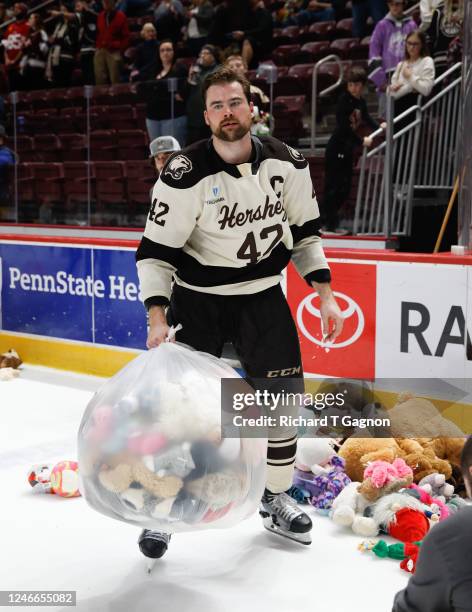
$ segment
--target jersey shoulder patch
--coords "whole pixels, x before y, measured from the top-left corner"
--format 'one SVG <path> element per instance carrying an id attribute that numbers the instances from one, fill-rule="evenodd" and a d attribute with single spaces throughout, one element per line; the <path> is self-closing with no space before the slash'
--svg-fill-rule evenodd
<path id="1" fill-rule="evenodd" d="M 182 178 L 184 174 L 192 171 L 193 167 L 192 161 L 188 157 L 183 154 L 179 153 L 171 158 L 163 171 L 164 176 L 170 176 L 174 180 L 178 181 Z"/>
<path id="2" fill-rule="evenodd" d="M 262 154 L 264 159 L 277 159 L 291 163 L 298 169 L 302 169 L 306 167 L 308 163 L 304 156 L 300 152 L 279 140 L 269 136 L 264 136 L 259 138 L 263 145 L 263 149 Z"/>
<path id="3" fill-rule="evenodd" d="M 173 153 L 167 161 L 160 175 L 161 180 L 168 186 L 178 189 L 187 189 L 192 187 L 210 173 L 208 159 L 208 142 L 205 140 L 193 144 L 180 151 Z"/>

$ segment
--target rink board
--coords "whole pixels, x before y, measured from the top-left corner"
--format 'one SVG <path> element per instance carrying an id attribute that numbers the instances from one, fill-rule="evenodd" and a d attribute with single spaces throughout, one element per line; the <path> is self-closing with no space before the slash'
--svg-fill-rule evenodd
<path id="1" fill-rule="evenodd" d="M 282 284 L 299 332 L 305 374 L 314 375 L 360 378 L 401 377 L 437 377 L 464 378 L 472 376 L 472 350 L 470 342 L 472 331 L 472 257 L 430 256 L 399 254 L 390 252 L 326 249 L 333 276 L 333 289 L 345 316 L 344 330 L 336 344 L 330 347 L 322 346 L 318 296 L 296 273 L 290 265 Z M 139 299 L 135 259 L 136 241 L 127 240 L 91 239 L 6 235 L 0 237 L 0 352 L 14 346 L 27 362 L 109 376 L 140 351 L 145 349 L 146 327 L 145 311 Z"/>

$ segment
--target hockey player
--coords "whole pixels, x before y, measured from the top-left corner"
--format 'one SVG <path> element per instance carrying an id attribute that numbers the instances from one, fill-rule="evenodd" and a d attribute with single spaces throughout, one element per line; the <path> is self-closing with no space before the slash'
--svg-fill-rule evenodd
<path id="1" fill-rule="evenodd" d="M 281 273 L 291 259 L 300 274 L 319 294 L 323 331 L 326 341 L 334 341 L 341 332 L 344 320 L 330 288 L 330 270 L 324 255 L 319 234 L 319 211 L 306 160 L 300 153 L 270 136 L 256 138 L 250 134 L 252 108 L 249 83 L 245 77 L 224 67 L 207 77 L 203 85 L 205 107 L 204 118 L 212 133 L 211 139 L 198 142 L 171 156 L 154 188 L 151 209 L 136 257 L 141 295 L 149 315 L 148 348 L 156 347 L 166 339 L 170 325 L 183 324 L 175 340 L 220 357 L 224 342 L 231 341 L 250 380 L 265 379 L 271 389 L 303 391 L 303 382 L 300 349 L 296 328 L 280 285 Z M 311 520 L 285 492 L 291 487 L 296 449 L 297 431 L 293 428 L 282 431 L 270 429 L 267 459 L 267 481 L 260 511 L 267 529 L 305 544 L 311 543 Z M 139 539 L 140 550 L 148 557 L 161 557 L 167 548 L 169 536 L 161 532 L 144 530 Z"/>

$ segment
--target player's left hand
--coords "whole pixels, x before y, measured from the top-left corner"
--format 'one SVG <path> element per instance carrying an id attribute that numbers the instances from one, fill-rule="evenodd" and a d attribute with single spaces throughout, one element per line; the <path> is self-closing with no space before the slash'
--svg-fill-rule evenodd
<path id="1" fill-rule="evenodd" d="M 343 328 L 344 320 L 342 313 L 333 295 L 331 293 L 330 295 L 321 300 L 320 310 L 322 325 L 322 333 L 324 342 L 334 342 L 337 337 L 341 334 Z"/>

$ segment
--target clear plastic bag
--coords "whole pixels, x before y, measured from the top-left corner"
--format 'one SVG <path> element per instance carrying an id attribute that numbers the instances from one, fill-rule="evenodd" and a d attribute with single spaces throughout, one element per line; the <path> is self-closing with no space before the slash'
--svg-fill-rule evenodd
<path id="1" fill-rule="evenodd" d="M 256 510 L 265 484 L 266 456 L 266 439 L 221 438 L 221 378 L 238 378 L 237 373 L 223 361 L 178 343 L 165 343 L 140 355 L 108 381 L 92 398 L 83 417 L 78 436 L 78 454 L 81 493 L 92 507 L 105 515 L 143 527 L 171 532 L 228 527 L 247 517 Z"/>

